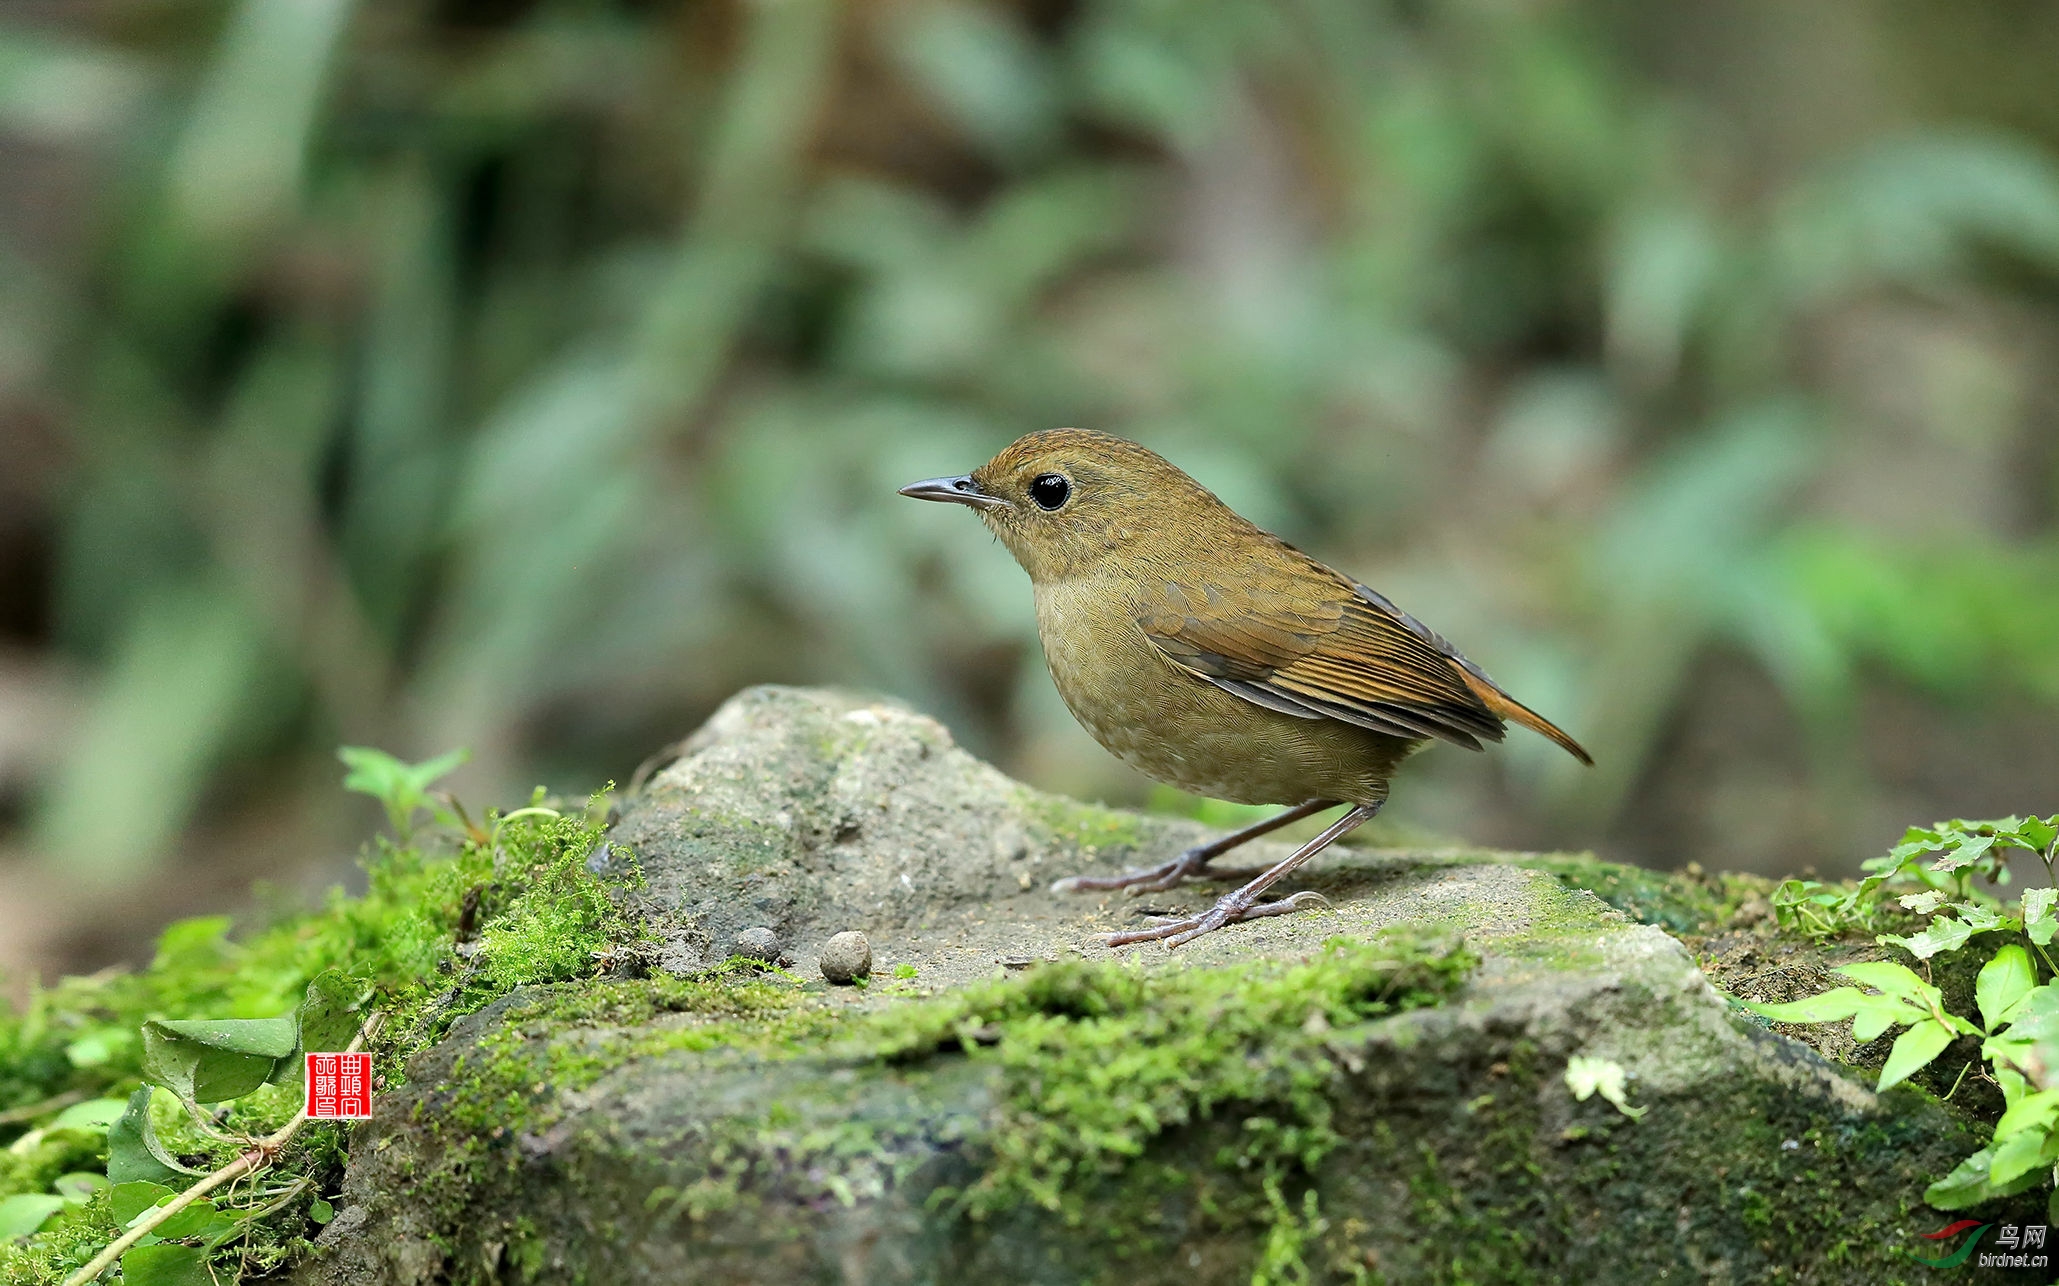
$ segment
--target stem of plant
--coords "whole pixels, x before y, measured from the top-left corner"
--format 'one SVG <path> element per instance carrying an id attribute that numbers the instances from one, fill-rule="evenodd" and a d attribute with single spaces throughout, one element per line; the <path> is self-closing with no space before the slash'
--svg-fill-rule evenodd
<path id="1" fill-rule="evenodd" d="M 304 1108 L 278 1131 L 257 1141 L 234 1160 L 204 1177 L 163 1206 L 148 1211 L 119 1238 L 64 1282 L 63 1286 L 87 1286 L 152 1230 L 211 1191 L 270 1164 L 276 1154 L 308 1119 Z M 375 1033 L 384 1016 L 375 1012 L 367 1018 L 350 1044 L 347 1052 L 357 1052 Z"/>
<path id="2" fill-rule="evenodd" d="M 39 1102 L 0 1112 L 0 1126 L 34 1120 L 43 1115 L 55 1112 L 85 1099 L 88 1093 L 82 1089 L 68 1091 Z"/>
<path id="3" fill-rule="evenodd" d="M 514 810 L 499 817 L 495 822 L 492 833 L 492 837 L 496 843 L 501 829 L 507 822 L 519 818 L 534 816 L 549 817 L 555 819 L 560 818 L 564 815 L 558 810 L 540 806 L 530 806 Z"/>
<path id="4" fill-rule="evenodd" d="M 2059 965 L 2055 965 L 2051 957 L 2042 946 L 2032 942 L 2031 947 L 2044 962 L 2051 976 L 2059 979 Z"/>

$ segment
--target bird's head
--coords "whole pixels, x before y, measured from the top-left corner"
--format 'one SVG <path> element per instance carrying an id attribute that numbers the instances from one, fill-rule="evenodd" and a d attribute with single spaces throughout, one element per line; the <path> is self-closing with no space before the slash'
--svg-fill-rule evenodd
<path id="1" fill-rule="evenodd" d="M 1154 452 L 1125 439 L 1089 430 L 1059 428 L 1025 435 L 968 475 L 929 479 L 901 488 L 901 494 L 919 499 L 954 502 L 973 508 L 1035 582 L 1043 583 L 1082 573 L 1115 553 L 1145 557 L 1186 544 L 1211 521 L 1241 522 L 1208 491 Z"/>

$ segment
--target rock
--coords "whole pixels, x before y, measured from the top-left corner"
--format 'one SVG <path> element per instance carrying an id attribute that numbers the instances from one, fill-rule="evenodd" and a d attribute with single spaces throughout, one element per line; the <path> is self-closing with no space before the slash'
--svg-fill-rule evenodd
<path id="1" fill-rule="evenodd" d="M 1920 1208 L 1922 1188 L 1984 1141 L 1917 1089 L 1883 1094 L 1729 1006 L 1661 923 L 1691 924 L 1701 915 L 1652 874 L 1578 858 L 1448 849 L 1332 850 L 1285 887 L 1319 889 L 1335 909 L 1235 925 L 1184 948 L 1107 951 L 1097 937 L 1147 910 L 1194 910 L 1221 891 L 1208 882 L 1139 900 L 1048 893 L 1052 877 L 1162 860 L 1207 833 L 1194 824 L 1091 807 L 1028 790 L 956 748 L 940 724 L 896 705 L 830 692 L 759 687 L 729 701 L 623 811 L 609 865 L 641 869 L 623 892 L 687 978 L 519 990 L 456 1022 L 353 1134 L 339 1207 L 367 1212 L 361 1224 L 328 1230 L 296 1280 L 342 1286 L 499 1278 L 657 1282 L 1216 1283 L 1306 1280 L 1871 1281 L 1905 1277 L 1912 1238 L 1950 1221 Z M 797 955 L 802 977 L 837 968 L 829 934 L 862 920 L 895 976 L 860 992 L 757 973 L 710 975 L 742 931 L 766 926 Z M 1600 1096 L 1575 1100 L 1564 1075 L 1575 1055 L 1620 1067 L 1636 1121 Z M 1982 1219 L 2044 1222 L 2041 1197 L 1982 1208 Z M 1259 843 L 1241 866 L 1287 851 Z"/>
<path id="2" fill-rule="evenodd" d="M 825 945 L 819 960 L 819 968 L 824 978 L 834 984 L 849 984 L 869 976 L 872 968 L 872 954 L 869 942 L 863 933 L 855 931 L 844 931 L 833 935 Z"/>
<path id="3" fill-rule="evenodd" d="M 763 926 L 754 926 L 740 931 L 731 942 L 731 954 L 768 963 L 776 963 L 780 957 L 781 949 L 779 938 L 771 928 Z"/>

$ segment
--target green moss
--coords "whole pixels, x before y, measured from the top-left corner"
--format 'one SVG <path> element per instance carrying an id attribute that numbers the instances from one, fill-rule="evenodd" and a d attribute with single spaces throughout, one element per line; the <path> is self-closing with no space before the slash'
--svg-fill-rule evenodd
<path id="1" fill-rule="evenodd" d="M 110 1210 L 106 1193 L 100 1192 L 84 1205 L 58 1213 L 38 1235 L 26 1242 L 0 1242 L 0 1282 L 8 1286 L 41 1286 L 58 1281 L 89 1262 L 99 1251 L 122 1233 Z"/>
<path id="2" fill-rule="evenodd" d="M 1332 1121 L 1344 1074 L 1328 1045 L 1367 1023 L 1448 997 L 1475 961 L 1447 942 L 1394 937 L 1372 944 L 1334 940 L 1312 961 L 1149 972 L 1111 961 L 1052 964 L 931 1000 L 906 1000 L 860 1015 L 783 975 L 739 970 L 692 980 L 645 980 L 520 993 L 500 1002 L 488 1029 L 422 1109 L 422 1126 L 440 1137 L 435 1173 L 415 1176 L 417 1193 L 461 1229 L 514 1161 L 498 1140 L 547 1131 L 561 1120 L 565 1099 L 616 1068 L 688 1051 L 707 1075 L 733 1057 L 747 1060 L 767 1106 L 756 1113 L 689 1122 L 688 1171 L 649 1192 L 645 1213 L 656 1220 L 744 1219 L 762 1233 L 769 1193 L 797 1185 L 803 1203 L 873 1201 L 908 1181 L 939 1124 L 896 1087 L 966 1074 L 989 1086 L 996 1105 L 961 1137 L 977 1164 L 962 1183 L 933 1194 L 931 1205 L 980 1224 L 1032 1214 L 1059 1218 L 1075 1242 L 1118 1254 L 1146 1253 L 1166 1194 L 1193 1182 L 1195 1167 L 1154 1164 L 1148 1156 L 1167 1138 L 1210 1129 L 1210 1217 L 1258 1248 L 1263 1281 L 1302 1281 L 1301 1248 L 1322 1224 L 1306 1176 L 1341 1139 Z M 845 1099 L 854 1092 L 875 1096 L 862 1111 Z"/>
<path id="3" fill-rule="evenodd" d="M 1392 938 L 1376 944 L 1334 940 L 1307 963 L 1256 962 L 1228 968 L 1144 972 L 1115 962 L 1053 964 L 934 1000 L 900 1004 L 847 1024 L 822 1056 L 843 1067 L 883 1062 L 937 1073 L 940 1060 L 960 1060 L 992 1086 L 998 1106 L 964 1142 L 978 1162 L 967 1183 L 932 1191 L 929 1204 L 982 1224 L 1037 1211 L 1060 1219 L 1075 1246 L 1097 1245 L 1116 1257 L 1147 1253 L 1159 1243 L 1159 1209 L 1168 1194 L 1195 1182 L 1195 1167 L 1155 1164 L 1148 1158 L 1161 1141 L 1203 1127 L 1217 1140 L 1207 1166 L 1210 1218 L 1245 1229 L 1259 1256 L 1258 1281 L 1306 1281 L 1302 1245 L 1321 1222 L 1306 1175 L 1340 1141 L 1332 1120 L 1344 1073 L 1327 1047 L 1365 1022 L 1445 999 L 1475 963 L 1467 951 L 1445 943 Z M 842 1101 L 811 1105 L 808 1095 L 837 1095 L 819 1069 L 757 1118 L 720 1119 L 696 1149 L 702 1174 L 655 1197 L 669 1214 L 698 1219 L 758 1205 L 765 1183 L 801 1183 L 801 1199 L 842 1202 L 875 1198 L 907 1178 L 906 1168 L 923 1154 L 897 1133 L 894 1113 L 854 1112 Z M 785 1049 L 805 1053 L 820 1033 Z"/>
<path id="4" fill-rule="evenodd" d="M 790 1055 L 826 1038 L 836 1025 L 836 1014 L 788 974 L 739 967 L 691 979 L 671 977 L 586 984 L 576 989 L 527 992 L 509 999 L 492 1030 L 460 1056 L 450 1071 L 447 1100 L 439 1101 L 438 1131 L 535 1131 L 555 1120 L 564 1094 L 577 1092 L 617 1067 L 677 1050 L 704 1051 L 725 1048 L 771 1055 Z"/>
<path id="5" fill-rule="evenodd" d="M 521 850 L 531 861 L 512 883 L 517 890 L 502 913 L 490 920 L 479 934 L 469 989 L 476 995 L 500 995 L 518 986 L 585 978 L 611 962 L 613 953 L 643 935 L 618 906 L 616 890 L 599 884 L 584 868 L 584 859 L 598 836 L 574 821 L 531 817 L 518 822 L 534 832 Z"/>
<path id="6" fill-rule="evenodd" d="M 1094 1181 L 1121 1172 L 1161 1133 L 1230 1109 L 1243 1116 L 1247 1141 L 1232 1162 L 1276 1177 L 1312 1166 L 1336 1143 L 1329 1092 L 1340 1072 L 1324 1051 L 1333 1030 L 1443 999 L 1476 962 L 1461 946 L 1427 946 L 1391 935 L 1375 944 L 1332 939 L 1320 957 L 1304 965 L 1257 962 L 1234 967 L 1145 973 L 1110 963 L 1069 962 L 878 1016 L 859 1034 L 880 1058 L 905 1059 L 947 1046 L 963 1047 L 972 1059 L 999 1065 L 1009 1104 L 1004 1124 L 991 1138 L 992 1164 L 959 1203 L 976 1218 L 1023 1201 L 1059 1214 L 1071 1225 L 1102 1217 L 1082 1199 Z"/>
<path id="7" fill-rule="evenodd" d="M 1457 1132 L 1418 1137 L 1412 1159 L 1396 1155 L 1393 1162 L 1407 1174 L 1412 1227 L 1420 1229 L 1424 1244 L 1439 1249 L 1422 1264 L 1430 1280 L 1445 1282 L 1527 1282 L 1536 1280 L 1545 1240 L 1564 1219 L 1564 1210 L 1540 1163 L 1535 1099 L 1544 1082 L 1541 1058 L 1532 1043 L 1519 1039 L 1494 1077 L 1498 1089 L 1467 1102 Z M 1391 1131 L 1375 1135 L 1395 1147 Z"/>
<path id="8" fill-rule="evenodd" d="M 1904 1252 L 1923 1247 L 1914 1235 L 1945 1223 L 1919 1204 L 1925 1178 L 1969 1143 L 1914 1094 L 1892 1093 L 1880 1113 L 1825 1119 L 1821 1106 L 1779 1082 L 1748 1077 L 1697 1088 L 1691 1097 L 1652 1096 L 1646 1116 L 1633 1123 L 1599 1101 L 1574 1105 L 1559 1084 L 1562 1062 L 1518 1037 L 1488 1066 L 1463 1069 L 1467 1079 L 1492 1089 L 1466 1100 L 1441 1099 L 1426 1112 L 1406 1098 L 1345 1099 L 1338 1122 L 1347 1139 L 1317 1174 L 1328 1227 L 1310 1242 L 1305 1255 L 1347 1281 L 1351 1264 L 1392 1281 L 1522 1283 L 1544 1280 L 1639 1282 L 1710 1279 L 1718 1262 L 1727 1281 L 1906 1281 L 1920 1278 Z M 1981 1211 L 1982 1218 L 2041 1222 L 2035 1201 Z"/>
<path id="9" fill-rule="evenodd" d="M 1709 933 L 1732 920 L 1745 900 L 1768 895 L 1775 882 L 1757 876 L 1729 873 L 1707 876 L 1694 871 L 1661 872 L 1603 861 L 1590 854 L 1540 854 L 1515 859 L 1520 865 L 1552 874 L 1568 887 L 1586 890 L 1641 922 L 1656 925 L 1676 934 Z"/>
<path id="10" fill-rule="evenodd" d="M 1014 806 L 1034 825 L 1040 828 L 1059 844 L 1088 853 L 1138 849 L 1143 842 L 1145 822 L 1139 815 L 1038 792 L 1019 786 L 1014 789 Z"/>
<path id="11" fill-rule="evenodd" d="M 718 846 L 727 864 L 740 873 L 775 869 L 787 856 L 792 836 L 787 830 L 760 819 L 698 805 L 681 809 L 675 823 L 680 839 Z"/>

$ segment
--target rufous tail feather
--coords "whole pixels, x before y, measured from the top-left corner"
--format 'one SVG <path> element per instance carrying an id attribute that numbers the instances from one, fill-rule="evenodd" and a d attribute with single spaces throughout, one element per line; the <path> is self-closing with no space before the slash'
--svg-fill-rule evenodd
<path id="1" fill-rule="evenodd" d="M 1593 760 L 1587 751 L 1569 735 L 1546 719 L 1510 697 L 1491 682 L 1471 671 L 1470 667 L 1460 666 L 1460 672 L 1468 686 L 1495 715 L 1527 727 L 1548 738 L 1586 765 L 1593 766 Z"/>

